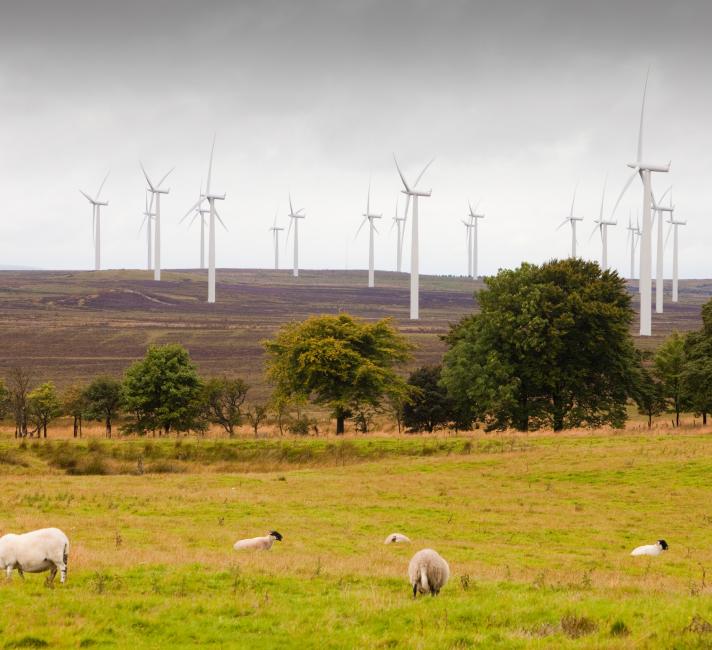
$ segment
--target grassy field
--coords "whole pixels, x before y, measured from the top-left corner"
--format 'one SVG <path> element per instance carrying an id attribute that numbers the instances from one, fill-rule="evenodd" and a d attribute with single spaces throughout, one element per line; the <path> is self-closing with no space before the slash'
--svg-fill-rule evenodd
<path id="1" fill-rule="evenodd" d="M 264 398 L 267 393 L 262 374 L 263 360 L 261 341 L 272 336 L 282 324 L 314 314 L 346 312 L 368 319 L 390 317 L 417 347 L 412 365 L 439 362 L 445 347 L 439 337 L 447 332 L 450 325 L 476 309 L 472 291 L 484 285 L 461 277 L 422 276 L 421 281 L 421 321 L 408 321 L 408 274 L 377 272 L 377 288 L 367 289 L 365 271 L 304 271 L 296 281 L 287 271 L 218 270 L 217 305 L 206 305 L 206 271 L 166 271 L 158 284 L 144 271 L 63 272 L 17 271 L 0 272 L 0 338 L 3 342 L 3 352 L 0 356 L 0 378 L 16 364 L 30 368 L 37 381 L 53 380 L 60 388 L 74 381 L 84 382 L 101 373 L 119 377 L 130 363 L 143 355 L 148 345 L 177 342 L 186 346 L 203 374 L 235 373 L 253 385 L 252 398 Z M 653 347 L 674 329 L 687 330 L 700 327 L 700 307 L 712 294 L 712 281 L 682 280 L 678 305 L 667 304 L 665 314 L 653 315 L 654 338 L 637 341 L 642 347 Z M 634 282 L 630 287 L 635 303 L 638 296 Z"/>
<path id="2" fill-rule="evenodd" d="M 712 470 L 712 432 L 698 428 L 677 431 L 504 435 L 256 440 L 137 440 L 19 443 L 0 440 L 0 532 L 57 525 L 72 539 L 68 584 L 47 590 L 40 575 L 0 583 L 0 647 L 267 648 L 700 648 L 712 646 L 712 544 L 712 512 L 709 499 Z M 450 563 L 452 578 L 438 598 L 412 599 L 406 577 L 408 558 L 423 546 L 436 548 Z M 285 536 L 268 554 L 236 553 L 230 546 L 240 537 L 262 534 L 273 527 Z M 630 548 L 661 538 L 668 540 L 671 549 L 658 559 L 630 558 Z M 111 475 L 72 475 L 91 456 Z M 383 546 L 383 539 L 394 530 L 409 534 L 414 544 Z"/>

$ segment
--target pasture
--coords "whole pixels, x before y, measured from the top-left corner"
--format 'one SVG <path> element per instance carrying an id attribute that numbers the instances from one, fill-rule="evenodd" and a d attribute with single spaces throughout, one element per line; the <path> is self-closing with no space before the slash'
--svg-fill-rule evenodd
<path id="1" fill-rule="evenodd" d="M 39 647 L 408 648 L 614 648 L 709 647 L 711 642 L 712 514 L 709 498 L 712 469 L 712 432 L 696 429 L 515 435 L 478 433 L 467 436 L 371 436 L 319 439 L 156 440 L 0 441 L 0 532 L 54 525 L 64 529 L 72 541 L 68 583 L 49 591 L 38 574 L 0 582 L 0 646 Z M 422 547 L 435 547 L 450 563 L 452 578 L 439 597 L 412 600 L 405 573 L 409 557 Z M 235 539 L 262 534 L 273 527 L 285 536 L 269 553 L 238 553 L 231 549 Z M 659 558 L 630 558 L 632 547 L 661 538 L 668 540 L 671 549 Z M 402 531 L 415 540 L 412 545 L 382 545 L 387 533 Z"/>

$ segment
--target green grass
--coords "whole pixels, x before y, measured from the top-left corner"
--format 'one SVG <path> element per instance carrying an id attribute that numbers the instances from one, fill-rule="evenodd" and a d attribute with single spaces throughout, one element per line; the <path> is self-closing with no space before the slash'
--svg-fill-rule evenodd
<path id="1" fill-rule="evenodd" d="M 367 438 L 343 440 L 226 441 L 216 450 L 216 441 L 107 441 L 66 445 L 78 457 L 97 454 L 115 468 L 151 443 L 151 459 L 183 463 L 182 472 L 75 476 L 49 462 L 62 444 L 19 447 L 13 441 L 0 444 L 0 532 L 56 525 L 65 530 L 72 541 L 68 584 L 48 590 L 38 575 L 0 583 L 0 647 L 267 648 L 703 648 L 712 646 L 712 564 L 710 490 L 712 433 L 675 434 L 610 433 L 424 438 Z M 434 547 L 450 562 L 452 578 L 438 598 L 412 599 L 405 575 L 409 556 L 422 547 Z M 239 537 L 259 535 L 274 527 L 285 536 L 268 554 L 235 553 L 230 546 Z M 658 559 L 630 558 L 631 547 L 665 536 L 671 549 Z M 411 546 L 382 545 L 387 534 L 398 530 L 415 540 Z M 348 462 L 337 463 L 327 450 L 343 445 Z"/>

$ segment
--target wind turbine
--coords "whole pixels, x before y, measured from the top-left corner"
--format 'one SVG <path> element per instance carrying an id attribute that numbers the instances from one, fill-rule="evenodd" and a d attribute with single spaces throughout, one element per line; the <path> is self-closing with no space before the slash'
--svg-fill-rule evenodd
<path id="1" fill-rule="evenodd" d="M 382 218 L 382 214 L 375 214 L 370 212 L 370 180 L 369 182 L 367 197 L 366 211 L 362 215 L 364 218 L 356 232 L 355 239 L 357 237 L 366 222 L 369 221 L 369 262 L 368 283 L 368 287 L 372 289 L 375 285 L 374 272 L 374 233 L 377 233 L 374 221 Z"/>
<path id="2" fill-rule="evenodd" d="M 288 239 L 293 223 L 294 227 L 293 254 L 293 277 L 298 277 L 299 273 L 298 254 L 298 227 L 299 219 L 304 219 L 306 215 L 299 214 L 305 209 L 301 208 L 295 212 L 293 208 L 290 193 L 289 198 L 289 203 L 290 211 L 288 215 L 290 222 L 288 229 L 287 236 Z"/>
<path id="3" fill-rule="evenodd" d="M 571 257 L 575 259 L 577 257 L 576 252 L 577 241 L 576 236 L 576 221 L 583 221 L 583 217 L 574 217 L 574 209 L 576 194 L 577 190 L 575 188 L 574 192 L 569 216 L 561 222 L 557 229 L 558 230 L 564 226 L 567 222 L 570 223 L 571 227 L 572 240 Z"/>
<path id="4" fill-rule="evenodd" d="M 149 208 L 149 213 L 155 199 L 155 207 L 154 218 L 155 222 L 154 251 L 154 281 L 160 281 L 161 277 L 160 240 L 161 233 L 160 214 L 160 200 L 161 194 L 168 194 L 170 189 L 162 189 L 161 186 L 173 169 L 169 170 L 159 182 L 155 186 L 150 179 L 141 161 L 140 166 L 148 184 L 148 189 L 152 194 L 151 202 Z"/>
<path id="5" fill-rule="evenodd" d="M 670 217 L 668 223 L 670 224 L 673 231 L 673 266 L 672 289 L 672 302 L 677 303 L 678 301 L 678 226 L 683 226 L 688 223 L 685 221 L 674 220 L 672 211 L 670 213 Z M 672 204 L 672 195 L 670 201 Z"/>
<path id="6" fill-rule="evenodd" d="M 279 232 L 285 229 L 277 226 L 277 217 L 278 209 L 275 213 L 273 225 L 269 230 L 273 233 L 274 255 L 274 269 L 277 270 L 279 269 Z"/>
<path id="7" fill-rule="evenodd" d="M 193 216 L 188 226 L 192 226 L 196 219 L 200 219 L 200 270 L 205 269 L 205 228 L 207 224 L 205 216 L 210 214 L 210 210 L 203 207 L 204 205 L 200 204 L 195 207 Z M 179 223 L 181 223 L 190 215 L 190 211 L 180 219 Z M 199 197 L 203 197 L 202 182 L 201 180 Z"/>
<path id="8" fill-rule="evenodd" d="M 472 230 L 475 226 L 471 218 L 470 221 L 461 220 L 466 228 L 467 235 L 466 236 L 466 242 L 468 258 L 467 267 L 467 277 L 472 278 Z"/>
<path id="9" fill-rule="evenodd" d="M 637 244 L 637 238 L 639 235 L 639 226 L 632 226 L 632 216 L 629 214 L 629 222 L 627 227 L 628 233 L 628 237 L 630 240 L 630 279 L 635 279 L 635 251 Z"/>
<path id="10" fill-rule="evenodd" d="M 94 270 L 100 270 L 101 259 L 100 216 L 100 208 L 103 206 L 108 206 L 108 202 L 101 202 L 99 198 L 104 185 L 109 175 L 109 171 L 107 173 L 93 198 L 89 195 L 80 189 L 80 193 L 92 204 L 92 232 L 94 244 Z"/>
<path id="11" fill-rule="evenodd" d="M 608 220 L 604 220 L 603 214 L 606 186 L 606 181 L 604 181 L 599 216 L 599 218 L 593 222 L 597 224 L 594 228 L 591 236 L 596 233 L 597 228 L 600 232 L 602 244 L 601 265 L 602 272 L 608 270 L 607 259 L 607 227 L 617 225 L 617 221 Z"/>
<path id="12" fill-rule="evenodd" d="M 215 137 L 214 135 L 210 155 L 206 187 L 205 194 L 201 194 L 196 203 L 192 205 L 183 218 L 192 213 L 193 211 L 202 207 L 207 200 L 208 204 L 209 226 L 208 261 L 208 303 L 211 304 L 215 303 L 215 220 L 217 218 L 223 227 L 227 230 L 226 226 L 220 217 L 215 206 L 215 200 L 225 200 L 225 194 L 219 195 L 211 192 L 210 188 L 211 184 L 212 166 L 215 143 Z"/>
<path id="13" fill-rule="evenodd" d="M 419 320 L 419 256 L 418 201 L 419 197 L 430 197 L 432 190 L 424 191 L 416 189 L 418 183 L 427 169 L 432 163 L 434 159 L 427 163 L 417 178 L 413 186 L 409 186 L 399 167 L 397 160 L 394 154 L 394 161 L 396 165 L 398 173 L 404 186 L 402 193 L 406 194 L 406 216 L 411 196 L 413 200 L 412 225 L 410 283 L 410 316 L 411 320 Z"/>
<path id="14" fill-rule="evenodd" d="M 469 211 L 469 217 L 471 218 L 473 226 L 472 233 L 472 270 L 471 275 L 474 279 L 478 279 L 478 220 L 486 218 L 484 214 L 478 213 L 476 211 L 479 204 L 479 200 L 473 212 L 472 205 L 468 203 Z"/>
<path id="15" fill-rule="evenodd" d="M 614 206 L 611 215 L 613 215 L 624 195 L 638 174 L 641 178 L 643 185 L 642 227 L 641 238 L 639 291 L 640 295 L 640 336 L 652 336 L 651 293 L 652 255 L 651 243 L 652 239 L 651 204 L 652 199 L 651 172 L 667 173 L 670 168 L 670 161 L 667 165 L 650 163 L 643 160 L 643 135 L 644 113 L 648 79 L 646 75 L 641 111 L 636 162 L 627 164 L 634 171 L 625 184 Z"/>
<path id="16" fill-rule="evenodd" d="M 652 209 L 657 219 L 657 242 L 656 265 L 656 280 L 655 284 L 656 292 L 656 313 L 663 313 L 664 293 L 664 272 L 663 268 L 664 256 L 663 223 L 662 212 L 668 212 L 671 219 L 674 208 L 671 203 L 669 207 L 658 204 L 651 190 L 652 204 Z M 672 187 L 669 187 L 660 198 L 661 204 L 664 197 L 671 191 Z"/>
<path id="17" fill-rule="evenodd" d="M 149 272 L 152 268 L 152 222 L 154 219 L 154 214 L 151 210 L 151 205 L 150 207 L 148 198 L 149 190 L 146 190 L 145 195 L 145 209 L 143 215 L 145 215 L 139 230 L 139 235 L 145 224 L 147 232 L 147 269 Z"/>
<path id="18" fill-rule="evenodd" d="M 402 267 L 402 251 L 403 229 L 407 216 L 399 217 L 398 214 L 398 200 L 396 200 L 395 215 L 392 219 L 393 223 L 391 230 L 395 227 L 397 228 L 397 264 L 396 269 L 400 274 Z"/>

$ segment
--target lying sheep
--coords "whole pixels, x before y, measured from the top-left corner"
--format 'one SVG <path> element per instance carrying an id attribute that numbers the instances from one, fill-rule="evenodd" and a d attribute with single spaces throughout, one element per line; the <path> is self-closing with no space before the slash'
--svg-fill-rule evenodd
<path id="1" fill-rule="evenodd" d="M 61 583 L 66 582 L 69 545 L 69 541 L 66 535 L 60 530 L 56 528 L 46 528 L 22 534 L 6 534 L 0 538 L 0 569 L 6 570 L 7 578 L 11 578 L 13 569 L 17 569 L 20 576 L 24 579 L 24 573 L 38 573 L 50 570 L 47 580 L 48 587 L 52 585 L 58 569 Z"/>
<path id="2" fill-rule="evenodd" d="M 246 549 L 257 550 L 270 550 L 275 540 L 276 541 L 282 541 L 283 537 L 278 531 L 270 531 L 266 536 L 240 540 L 235 543 L 233 547 L 236 550 Z"/>
<path id="3" fill-rule="evenodd" d="M 435 551 L 431 549 L 423 549 L 415 554 L 409 563 L 408 572 L 410 582 L 413 587 L 413 597 L 415 598 L 418 592 L 424 594 L 429 593 L 433 596 L 437 595 L 448 580 L 450 572 L 447 562 Z"/>
<path id="4" fill-rule="evenodd" d="M 410 543 L 411 541 L 407 536 L 399 533 L 392 533 L 385 539 L 384 544 L 397 543 Z"/>

